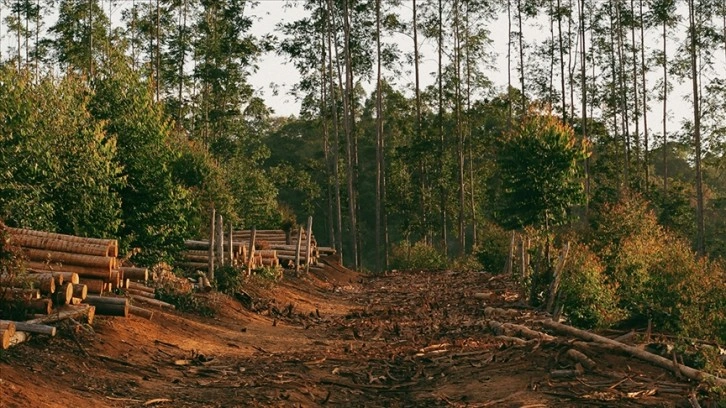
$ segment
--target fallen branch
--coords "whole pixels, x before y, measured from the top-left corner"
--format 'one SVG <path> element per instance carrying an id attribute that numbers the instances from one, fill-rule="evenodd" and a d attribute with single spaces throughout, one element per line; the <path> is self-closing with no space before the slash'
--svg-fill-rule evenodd
<path id="1" fill-rule="evenodd" d="M 593 333 L 555 322 L 551 320 L 545 320 L 540 323 L 545 327 L 554 331 L 565 334 L 585 340 L 600 343 L 606 345 L 613 350 L 618 351 L 674 372 L 696 381 L 712 383 L 717 386 L 726 387 L 726 380 L 693 368 L 677 363 L 665 358 L 613 340 Z"/>

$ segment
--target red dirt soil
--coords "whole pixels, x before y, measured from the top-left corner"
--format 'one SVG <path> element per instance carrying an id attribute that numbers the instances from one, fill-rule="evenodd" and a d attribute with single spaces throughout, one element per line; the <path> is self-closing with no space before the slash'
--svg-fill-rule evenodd
<path id="1" fill-rule="evenodd" d="M 688 396 L 699 388 L 664 370 L 625 356 L 600 353 L 590 355 L 598 366 L 575 378 L 554 379 L 551 370 L 574 368 L 564 356 L 571 339 L 515 345 L 493 335 L 486 323 L 483 301 L 473 297 L 474 292 L 489 291 L 495 294 L 486 304 L 518 310 L 510 320 L 522 323 L 535 317 L 534 312 L 519 305 L 512 283 L 480 272 L 440 272 L 401 272 L 368 279 L 352 272 L 300 277 L 289 276 L 269 287 L 248 285 L 244 301 L 217 294 L 212 296 L 220 312 L 213 318 L 177 312 L 157 311 L 153 320 L 96 317 L 92 330 L 71 322 L 63 325 L 55 338 L 39 336 L 0 354 L 0 407 L 245 407 L 249 406 L 422 407 L 586 407 L 690 407 Z M 715 403 L 702 400 L 705 407 Z"/>

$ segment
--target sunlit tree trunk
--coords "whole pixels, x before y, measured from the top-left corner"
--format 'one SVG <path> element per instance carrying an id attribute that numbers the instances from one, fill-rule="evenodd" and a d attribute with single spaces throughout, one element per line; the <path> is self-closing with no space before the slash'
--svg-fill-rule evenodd
<path id="1" fill-rule="evenodd" d="M 699 52 L 698 45 L 698 31 L 696 26 L 695 7 L 694 0 L 688 0 L 689 22 L 689 47 L 691 74 L 692 78 L 693 104 L 695 157 L 696 183 L 697 205 L 697 242 L 696 247 L 699 256 L 703 257 L 705 254 L 705 241 L 704 204 L 701 161 L 702 157 L 700 103 L 699 94 L 699 76 L 697 62 L 697 56 Z"/>

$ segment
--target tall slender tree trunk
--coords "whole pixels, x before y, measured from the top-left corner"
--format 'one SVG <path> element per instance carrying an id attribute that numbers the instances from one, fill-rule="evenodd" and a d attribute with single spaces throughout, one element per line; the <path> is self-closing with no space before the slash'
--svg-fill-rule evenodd
<path id="1" fill-rule="evenodd" d="M 527 110 L 526 102 L 527 98 L 526 96 L 525 77 L 524 45 L 523 36 L 522 12 L 521 1 L 523 0 L 517 0 L 517 8 L 518 30 L 519 30 L 518 37 L 519 43 L 520 65 L 520 80 L 522 95 L 522 113 L 525 114 Z"/>
<path id="2" fill-rule="evenodd" d="M 41 9 L 40 0 L 36 0 L 35 21 L 35 52 L 34 59 L 36 84 L 39 80 L 39 43 L 40 23 L 41 25 L 40 19 Z"/>
<path id="3" fill-rule="evenodd" d="M 582 93 L 582 127 L 583 139 L 587 140 L 588 136 L 587 100 L 586 55 L 587 57 L 585 20 L 585 0 L 578 0 L 579 8 L 579 26 L 581 59 L 580 64 L 580 70 Z M 585 160 L 585 212 L 588 214 L 590 197 L 590 158 L 588 154 Z"/>
<path id="4" fill-rule="evenodd" d="M 440 142 L 439 151 L 439 155 L 440 175 L 439 180 L 440 200 L 441 222 L 441 239 L 442 249 L 445 255 L 448 255 L 447 219 L 446 210 L 446 195 L 444 175 L 444 162 L 445 146 L 443 116 L 443 58 L 443 5 L 442 0 L 438 0 L 438 12 L 439 16 L 438 23 L 438 109 L 439 135 Z"/>
<path id="5" fill-rule="evenodd" d="M 383 176 L 382 171 L 382 158 L 383 154 L 382 149 L 383 129 L 382 106 L 382 88 L 381 41 L 381 0 L 376 0 L 376 24 L 377 76 L 376 83 L 377 87 L 376 92 L 376 193 L 375 214 L 376 218 L 375 222 L 376 258 L 376 272 L 382 272 L 382 253 L 381 249 L 382 243 L 382 180 Z"/>
<path id="6" fill-rule="evenodd" d="M 457 179 L 459 191 L 458 220 L 458 234 L 459 256 L 465 255 L 466 242 L 465 211 L 466 207 L 465 188 L 464 135 L 462 127 L 461 96 L 461 48 L 460 15 L 460 5 L 459 0 L 454 0 L 453 4 L 454 12 L 454 53 L 455 79 L 455 119 L 456 123 L 455 127 L 457 135 L 457 148 L 458 170 Z"/>
<path id="7" fill-rule="evenodd" d="M 512 106 L 513 102 L 511 99 L 512 82 L 511 69 L 511 59 L 512 39 L 511 41 L 512 33 L 512 27 L 511 4 L 511 0 L 507 0 L 508 33 L 507 50 L 507 78 L 508 82 L 507 93 L 509 101 L 508 106 L 508 115 L 507 128 L 509 132 L 511 129 L 513 118 L 513 111 Z"/>
<path id="8" fill-rule="evenodd" d="M 626 62 L 624 54 L 624 40 L 622 10 L 622 0 L 616 0 L 617 30 L 617 54 L 619 91 L 618 96 L 621 112 L 621 130 L 624 136 L 625 150 L 624 163 L 625 181 L 627 187 L 630 183 L 631 139 L 629 125 L 629 113 L 627 99 L 628 89 L 627 89 L 625 69 Z"/>
<path id="9" fill-rule="evenodd" d="M 563 120 L 567 122 L 566 97 L 565 75 L 564 56 L 564 48 L 562 28 L 562 19 L 561 0 L 557 0 L 557 19 L 558 29 L 559 51 L 560 60 L 561 84 L 561 96 L 562 112 Z"/>
<path id="10" fill-rule="evenodd" d="M 344 58 L 346 83 L 344 89 L 343 107 L 344 119 L 344 130 L 346 137 L 347 167 L 346 165 L 350 223 L 350 237 L 355 269 L 359 269 L 359 250 L 358 245 L 356 193 L 354 183 L 355 162 L 352 129 L 352 109 L 350 105 L 352 101 L 351 94 L 353 91 L 352 86 L 352 66 L 350 56 L 350 36 L 349 13 L 349 4 L 348 0 L 344 0 L 343 20 L 344 22 Z"/>
<path id="11" fill-rule="evenodd" d="M 466 130 L 465 135 L 468 142 L 468 159 L 469 165 L 470 199 L 471 220 L 472 228 L 472 251 L 476 248 L 478 243 L 477 238 L 477 217 L 475 201 L 475 189 L 473 163 L 473 147 L 471 119 L 471 97 L 472 89 L 471 78 L 472 80 L 471 68 L 472 60 L 471 62 L 470 33 L 469 4 L 467 1 L 466 6 L 465 22 L 466 52 L 466 59 L 465 63 L 466 69 L 466 117 L 465 121 L 466 125 Z"/>
<path id="12" fill-rule="evenodd" d="M 183 90 L 184 82 L 184 67 L 186 56 L 186 41 L 187 19 L 187 12 L 188 0 L 184 0 L 180 11 L 181 17 L 179 34 L 180 48 L 180 54 L 178 70 L 179 81 L 178 86 L 178 100 L 179 106 L 178 119 L 181 124 L 184 114 Z"/>
<path id="13" fill-rule="evenodd" d="M 155 64 L 156 78 L 155 87 L 156 97 L 156 101 L 159 102 L 160 100 L 160 85 L 161 81 L 160 62 L 161 58 L 160 57 L 160 5 L 159 0 L 156 0 L 156 25 L 155 30 L 156 48 L 155 52 L 156 56 Z"/>
<path id="14" fill-rule="evenodd" d="M 324 156 L 326 173 L 327 221 L 328 237 L 331 247 L 337 248 L 335 229 L 333 198 L 333 179 L 330 146 L 330 131 L 328 125 L 328 114 L 329 100 L 327 89 L 328 85 L 327 72 L 327 65 L 326 33 L 329 29 L 326 14 L 324 14 L 320 32 L 320 51 L 322 55 L 320 62 L 320 120 L 322 125 L 324 148 Z M 327 13 L 326 6 L 324 0 L 320 0 L 320 9 Z"/>
<path id="15" fill-rule="evenodd" d="M 667 134 L 667 108 L 668 86 L 668 80 L 667 61 L 668 57 L 667 50 L 667 22 L 664 18 L 662 30 L 663 48 L 663 110 L 662 114 L 663 136 L 663 183 L 664 195 L 667 199 L 668 187 L 668 169 L 667 152 L 668 148 L 667 143 L 668 139 Z"/>
<path id="16" fill-rule="evenodd" d="M 648 91 L 646 77 L 645 42 L 644 14 L 643 7 L 643 0 L 639 0 L 639 15 L 640 29 L 641 61 L 642 100 L 643 106 L 642 110 L 643 120 L 644 144 L 644 156 L 645 186 L 644 186 L 646 193 L 649 188 L 649 141 L 648 114 Z"/>
<path id="17" fill-rule="evenodd" d="M 21 70 L 21 65 L 22 61 L 21 50 L 22 39 L 21 28 L 21 10 L 20 1 L 18 0 L 17 3 L 17 69 L 19 73 Z"/>
<path id="18" fill-rule="evenodd" d="M 337 59 L 337 46 L 333 48 L 332 38 L 335 28 L 334 22 L 332 14 L 333 13 L 332 0 L 328 0 L 328 7 L 326 10 L 327 28 L 326 30 L 328 53 L 329 91 L 331 103 L 333 129 L 333 170 L 336 212 L 336 236 L 337 250 L 343 260 L 343 235 L 342 206 L 340 183 L 340 173 L 339 168 L 340 158 L 339 156 L 340 150 L 339 139 L 340 141 L 339 129 L 340 125 L 338 113 L 337 96 L 335 89 L 335 85 L 333 71 L 333 56 L 334 50 Z M 340 81 L 340 72 L 339 65 L 335 62 L 338 69 L 338 77 Z"/>
<path id="19" fill-rule="evenodd" d="M 89 23 L 88 27 L 89 33 L 89 69 L 90 77 L 94 77 L 94 66 L 93 49 L 94 51 L 93 44 L 93 0 L 88 0 L 88 19 Z"/>
<path id="20" fill-rule="evenodd" d="M 412 0 L 413 26 L 414 58 L 415 77 L 416 119 L 416 137 L 418 142 L 422 142 L 423 135 L 422 132 L 422 123 L 420 81 L 420 61 L 418 39 L 417 6 L 417 0 Z M 422 223 L 424 227 L 424 237 L 427 243 L 430 233 L 428 230 L 426 194 L 427 190 L 426 181 L 426 167 L 425 160 L 422 155 L 419 160 L 420 183 L 419 187 L 420 191 L 420 207 Z"/>
<path id="21" fill-rule="evenodd" d="M 641 157 L 640 138 L 640 110 L 638 88 L 638 55 L 636 43 L 635 26 L 635 9 L 634 0 L 630 0 L 631 30 L 632 71 L 633 112 L 634 132 L 633 136 L 634 142 L 634 151 L 635 163 L 638 164 Z M 633 173 L 638 174 L 637 180 L 640 180 L 640 171 L 639 169 Z"/>
<path id="22" fill-rule="evenodd" d="M 695 19 L 695 7 L 694 0 L 688 0 L 689 16 L 689 27 L 690 45 L 689 50 L 691 67 L 693 98 L 694 135 L 695 153 L 696 181 L 697 207 L 697 251 L 700 257 L 705 256 L 705 237 L 704 204 L 701 161 L 702 152 L 701 139 L 700 107 L 697 56 L 699 52 L 698 45 L 698 32 Z"/>

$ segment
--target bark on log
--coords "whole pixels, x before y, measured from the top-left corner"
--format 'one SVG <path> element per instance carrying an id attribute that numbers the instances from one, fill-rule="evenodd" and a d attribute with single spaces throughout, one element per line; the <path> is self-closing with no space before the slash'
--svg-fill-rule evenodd
<path id="1" fill-rule="evenodd" d="M 109 245 L 103 245 L 79 242 L 74 242 L 60 239 L 39 237 L 30 235 L 18 235 L 10 234 L 12 244 L 25 248 L 32 248 L 36 249 L 70 253 L 81 254 L 96 256 L 112 256 Z"/>
<path id="2" fill-rule="evenodd" d="M 102 295 L 104 292 L 105 281 L 98 279 L 93 279 L 81 278 L 79 284 L 87 287 L 86 293 L 88 294 Z"/>
<path id="3" fill-rule="evenodd" d="M 596 366 L 595 362 L 583 353 L 579 351 L 574 349 L 569 349 L 565 354 L 565 356 L 576 362 L 580 363 L 585 369 L 592 370 Z"/>
<path id="4" fill-rule="evenodd" d="M 69 282 L 67 282 L 60 287 L 56 292 L 53 297 L 53 301 L 55 305 L 62 305 L 69 304 L 72 298 L 74 293 L 73 284 Z"/>
<path id="5" fill-rule="evenodd" d="M 41 314 L 45 315 L 49 315 L 52 311 L 52 301 L 49 299 L 37 299 L 35 300 L 30 300 L 25 302 L 25 307 L 30 311 Z"/>
<path id="6" fill-rule="evenodd" d="M 18 288 L 12 287 L 2 287 L 0 290 L 0 299 L 6 300 L 19 299 L 24 299 L 28 300 L 35 299 L 40 299 L 41 294 L 39 289 Z"/>
<path id="7" fill-rule="evenodd" d="M 621 352 L 684 376 L 690 379 L 702 382 L 709 382 L 721 387 L 726 387 L 726 379 L 720 378 L 690 367 L 676 363 L 671 360 L 665 358 L 613 340 L 587 331 L 582 330 L 550 320 L 545 320 L 540 323 L 548 329 L 585 340 L 604 344 L 615 351 Z"/>
<path id="8" fill-rule="evenodd" d="M 150 292 L 139 290 L 128 288 L 130 289 L 126 289 L 126 292 L 131 295 L 147 297 L 146 298 L 154 299 L 155 298 L 155 294 Z"/>
<path id="9" fill-rule="evenodd" d="M 16 331 L 22 331 L 30 333 L 41 334 L 52 336 L 55 336 L 57 331 L 56 327 L 47 325 L 30 323 L 25 322 L 7 321 L 0 320 L 0 328 L 2 328 L 4 324 L 8 322 L 14 324 Z"/>
<path id="10" fill-rule="evenodd" d="M 548 334 L 533 330 L 525 326 L 511 323 L 502 323 L 491 319 L 488 323 L 489 327 L 497 334 L 524 338 L 530 340 L 552 341 L 556 338 Z"/>
<path id="11" fill-rule="evenodd" d="M 139 283 L 135 282 L 130 282 L 128 288 L 131 289 L 148 292 L 152 294 L 154 294 L 155 293 L 155 289 Z"/>
<path id="12" fill-rule="evenodd" d="M 118 256 L 118 244 L 117 240 L 96 238 L 91 238 L 62 234 L 26 229 L 14 228 L 8 227 L 7 230 L 11 235 L 26 235 L 39 237 L 49 239 L 58 239 L 71 242 L 75 242 L 89 244 L 103 245 L 109 248 L 108 256 L 112 256 L 114 257 Z"/>
<path id="13" fill-rule="evenodd" d="M 121 267 L 118 269 L 122 270 L 126 279 L 130 279 L 134 281 L 148 281 L 148 269 L 139 267 Z"/>
<path id="14" fill-rule="evenodd" d="M 92 324 L 95 314 L 95 307 L 85 304 L 74 306 L 67 305 L 57 310 L 53 313 L 49 315 L 40 317 L 26 321 L 26 323 L 33 324 L 51 323 L 70 318 L 76 318 L 81 316 L 85 316 L 88 324 Z"/>
<path id="15" fill-rule="evenodd" d="M 41 269 L 55 271 L 74 272 L 78 274 L 80 278 L 97 278 L 107 280 L 110 278 L 111 268 L 106 268 L 90 267 L 74 265 L 38 262 L 34 261 L 28 261 L 27 266 L 34 269 Z"/>
<path id="16" fill-rule="evenodd" d="M 110 316 L 128 317 L 129 307 L 128 298 L 114 297 L 106 297 L 90 295 L 83 301 L 95 307 L 96 314 Z"/>
<path id="17" fill-rule="evenodd" d="M 131 299 L 144 303 L 157 306 L 159 307 L 171 309 L 175 309 L 175 306 L 166 302 L 161 301 L 157 299 L 153 299 L 146 297 L 134 295 L 131 295 Z"/>
<path id="18" fill-rule="evenodd" d="M 59 263 L 69 265 L 83 266 L 97 268 L 106 268 L 110 269 L 114 266 L 113 262 L 114 258 L 105 256 L 97 256 L 54 251 L 30 248 L 23 248 L 23 253 L 32 261 Z"/>
<path id="19" fill-rule="evenodd" d="M 129 307 L 129 313 L 146 319 L 148 320 L 152 320 L 154 312 L 151 310 L 145 309 L 137 306 L 131 305 Z"/>
<path id="20" fill-rule="evenodd" d="M 79 275 L 74 272 L 52 271 L 51 270 L 35 269 L 30 268 L 26 270 L 30 274 L 52 274 L 56 279 L 56 284 L 61 284 L 64 282 L 70 282 L 73 284 L 79 284 Z M 62 281 L 60 281 L 59 277 L 62 277 Z"/>
<path id="21" fill-rule="evenodd" d="M 56 278 L 50 273 L 27 274 L 22 276 L 7 277 L 9 275 L 0 275 L 2 279 L 3 285 L 17 287 L 22 287 L 30 283 L 36 288 L 39 289 L 42 294 L 51 294 L 55 292 L 56 288 Z"/>

